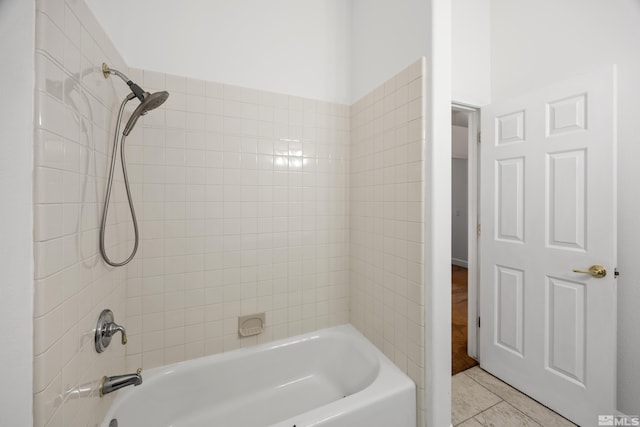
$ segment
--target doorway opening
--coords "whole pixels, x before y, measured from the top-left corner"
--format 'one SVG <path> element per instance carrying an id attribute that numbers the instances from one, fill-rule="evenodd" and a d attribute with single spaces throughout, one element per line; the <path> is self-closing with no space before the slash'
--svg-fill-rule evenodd
<path id="1" fill-rule="evenodd" d="M 451 256 L 452 280 L 452 376 L 478 364 L 477 323 L 477 279 L 478 275 L 477 262 L 477 199 L 478 179 L 477 168 L 478 114 L 476 109 L 460 105 L 452 105 L 452 198 L 451 220 L 452 228 Z"/>

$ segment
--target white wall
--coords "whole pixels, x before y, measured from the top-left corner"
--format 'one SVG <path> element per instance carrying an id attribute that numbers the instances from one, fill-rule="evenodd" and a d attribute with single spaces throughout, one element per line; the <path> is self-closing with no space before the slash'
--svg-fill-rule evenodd
<path id="1" fill-rule="evenodd" d="M 110 1 L 86 0 L 129 66 L 340 103 L 352 103 L 428 52 L 427 0 L 392 2 L 385 0 L 308 0 L 304 2 L 293 0 L 252 1 L 196 0 L 187 3 L 164 0 Z M 453 24 L 452 42 L 453 46 L 453 101 L 471 105 L 485 105 L 489 99 L 489 0 L 456 0 L 452 2 Z"/>
<path id="2" fill-rule="evenodd" d="M 490 99 L 490 0 L 452 0 L 452 100 L 457 103 L 475 106 L 481 106 L 489 103 Z"/>
<path id="3" fill-rule="evenodd" d="M 468 212 L 468 189 L 467 174 L 468 163 L 467 159 L 459 158 L 452 158 L 452 263 L 465 267 L 468 260 L 468 226 L 467 222 Z"/>
<path id="4" fill-rule="evenodd" d="M 271 0 L 267 2 L 246 0 L 192 0 L 188 2 L 178 2 L 171 0 L 115 0 L 106 2 L 101 0 L 86 0 L 88 4 L 130 67 L 144 69 L 334 102 L 347 103 L 349 95 L 349 48 L 350 2 L 341 0 Z"/>
<path id="5" fill-rule="evenodd" d="M 457 158 L 466 159 L 468 156 L 468 137 L 469 129 L 466 127 L 452 125 L 452 157 Z"/>
<path id="6" fill-rule="evenodd" d="M 2 349 L 0 353 L 0 374 L 6 387 L 0 388 L 0 411 L 3 425 L 32 426 L 33 344 L 33 240 L 32 236 L 33 216 L 32 200 L 33 170 L 33 111 L 35 3 L 18 0 L 0 1 L 0 67 L 3 71 L 0 81 L 0 142 L 0 226 L 0 272 L 0 316 Z"/>
<path id="7" fill-rule="evenodd" d="M 351 101 L 354 102 L 423 56 L 428 56 L 430 35 L 428 23 L 429 2 L 424 0 L 408 0 L 400 2 L 385 0 L 352 0 L 351 50 Z"/>
<path id="8" fill-rule="evenodd" d="M 428 27 L 427 77 L 425 103 L 425 185 L 425 328 L 425 387 L 427 415 L 425 424 L 430 427 L 448 426 L 451 421 L 451 271 L 450 263 L 451 245 L 451 92 L 452 79 L 451 66 L 451 0 L 431 0 L 426 2 L 428 7 L 427 14 L 428 18 L 423 25 Z"/>
<path id="9" fill-rule="evenodd" d="M 510 0 L 492 0 L 491 18 L 492 100 L 499 100 L 553 81 L 569 78 L 595 68 L 617 63 L 618 67 L 618 265 L 621 274 L 618 280 L 618 410 L 628 414 L 640 414 L 640 370 L 637 365 L 640 358 L 640 341 L 637 336 L 640 325 L 640 265 L 637 259 L 640 251 L 640 202 L 637 196 L 637 186 L 640 181 L 640 145 L 637 140 L 640 130 L 640 104 L 637 100 L 640 89 L 640 56 L 637 51 L 640 38 L 640 3 L 636 0 L 618 0 L 615 5 L 597 0 L 544 0 L 524 2 L 514 2 Z"/>

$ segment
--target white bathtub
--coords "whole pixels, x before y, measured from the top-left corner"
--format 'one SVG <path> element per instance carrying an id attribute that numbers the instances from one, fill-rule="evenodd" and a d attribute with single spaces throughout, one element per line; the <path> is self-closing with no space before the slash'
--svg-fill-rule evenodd
<path id="1" fill-rule="evenodd" d="M 115 418 L 119 427 L 321 427 L 416 427 L 416 399 L 414 383 L 351 325 L 344 325 L 265 344 L 201 358 L 143 372 L 143 385 L 120 390 L 102 425 L 108 427 L 111 420 Z"/>

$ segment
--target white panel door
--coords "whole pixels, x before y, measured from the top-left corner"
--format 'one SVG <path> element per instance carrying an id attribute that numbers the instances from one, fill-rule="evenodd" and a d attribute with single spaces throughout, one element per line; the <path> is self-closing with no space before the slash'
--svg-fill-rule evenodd
<path id="1" fill-rule="evenodd" d="M 482 108 L 481 180 L 480 301 L 480 361 L 483 368 L 573 421 L 584 426 L 597 425 L 597 414 L 614 414 L 615 404 L 616 287 L 614 272 L 616 265 L 616 190 L 615 67 L 599 71 Z M 592 264 L 606 267 L 607 274 L 603 279 L 571 270 L 587 270 Z"/>

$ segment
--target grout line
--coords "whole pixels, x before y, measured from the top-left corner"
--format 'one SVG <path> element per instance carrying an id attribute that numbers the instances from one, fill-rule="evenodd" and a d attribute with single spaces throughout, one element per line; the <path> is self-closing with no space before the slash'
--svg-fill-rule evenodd
<path id="1" fill-rule="evenodd" d="M 559 418 L 563 419 L 575 425 L 573 422 L 530 396 L 524 393 L 518 389 L 506 383 L 499 378 L 481 368 L 480 365 L 477 365 L 478 368 L 493 378 L 505 385 L 511 388 L 516 392 L 523 397 L 527 398 L 551 412 L 555 416 Z M 535 422 L 540 425 L 540 424 L 536 419 L 531 416 L 527 414 L 509 401 L 503 398 L 499 395 L 489 389 L 469 375 L 466 376 L 470 378 L 475 382 L 484 388 L 500 398 L 511 406 L 518 410 L 530 418 Z M 465 373 L 466 371 L 460 372 Z"/>
<path id="2" fill-rule="evenodd" d="M 474 378 L 466 374 L 466 371 L 461 372 L 464 374 L 473 381 L 492 394 L 496 396 L 502 400 L 506 400 L 479 382 Z M 487 372 L 485 371 L 483 370 L 483 372 Z M 477 365 L 478 367 L 480 366 L 478 365 Z"/>
<path id="3" fill-rule="evenodd" d="M 468 378 L 475 382 L 480 386 L 487 391 L 500 399 L 500 401 L 499 401 L 493 405 L 478 412 L 468 418 L 465 419 L 454 425 L 457 426 L 467 421 L 485 411 L 491 408 L 504 401 L 504 399 L 490 390 L 485 387 L 474 379 L 465 373 L 467 371 L 463 371 L 455 375 L 463 375 L 463 374 Z"/>
<path id="4" fill-rule="evenodd" d="M 462 424 L 471 419 L 475 419 L 476 416 L 481 414 L 485 412 L 494 407 L 502 402 L 506 402 L 505 401 L 501 399 L 499 402 L 497 402 L 489 407 L 488 407 L 473 415 L 457 424 L 455 426 Z"/>

